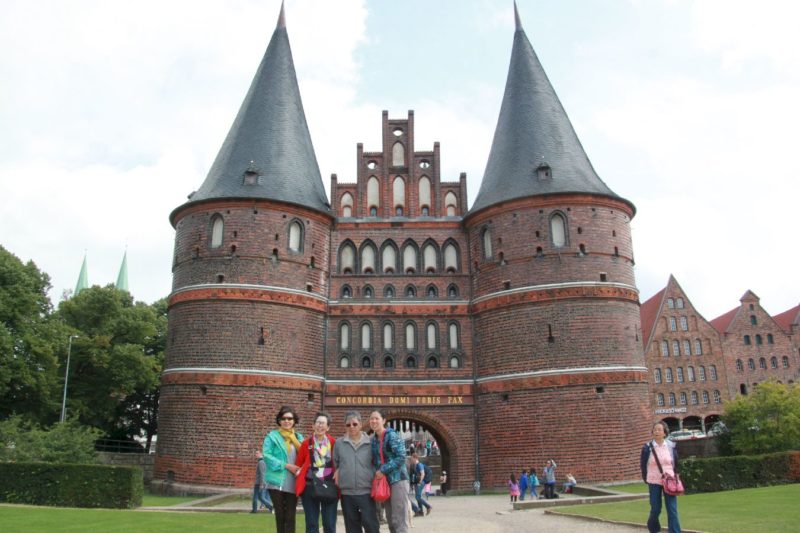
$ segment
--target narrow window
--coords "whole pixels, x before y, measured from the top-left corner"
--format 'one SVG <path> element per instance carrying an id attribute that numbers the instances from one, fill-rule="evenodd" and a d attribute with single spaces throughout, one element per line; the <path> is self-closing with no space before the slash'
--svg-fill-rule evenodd
<path id="1" fill-rule="evenodd" d="M 669 396 L 669 406 L 675 406 L 676 402 L 676 397 L 674 393 L 670 391 Z"/>
<path id="2" fill-rule="evenodd" d="M 349 350 L 350 344 L 350 326 L 346 323 L 342 323 L 340 326 L 340 349 L 345 351 Z"/>
<path id="3" fill-rule="evenodd" d="M 352 274 L 355 269 L 355 249 L 353 245 L 349 243 L 343 245 L 340 252 L 340 273 L 345 274 Z"/>
<path id="4" fill-rule="evenodd" d="M 352 298 L 352 292 L 351 288 L 347 285 L 342 286 L 342 298 Z"/>
<path id="5" fill-rule="evenodd" d="M 699 403 L 698 400 L 698 395 L 696 391 L 692 391 L 691 394 L 691 401 L 692 405 L 696 405 Z"/>
<path id="6" fill-rule="evenodd" d="M 383 326 L 383 342 L 385 350 L 391 350 L 393 347 L 393 330 L 392 325 L 388 323 Z"/>
<path id="7" fill-rule="evenodd" d="M 372 329 L 370 323 L 364 323 L 361 327 L 361 346 L 362 350 L 367 351 L 371 349 L 372 345 Z"/>
<path id="8" fill-rule="evenodd" d="M 664 405 L 664 396 L 662 393 L 658 393 L 656 396 L 657 405 L 663 407 Z"/>
<path id="9" fill-rule="evenodd" d="M 685 339 L 683 342 L 684 355 L 690 356 L 691 354 L 691 345 L 690 341 Z"/>
<path id="10" fill-rule="evenodd" d="M 407 244 L 403 251 L 403 268 L 404 272 L 408 274 L 412 274 L 416 273 L 417 267 L 417 251 L 415 247 L 411 244 Z"/>
<path id="11" fill-rule="evenodd" d="M 700 366 L 698 369 L 699 373 L 699 379 L 702 383 L 706 381 L 706 370 L 704 366 Z"/>
<path id="12" fill-rule="evenodd" d="M 755 369 L 755 362 L 753 358 L 749 358 L 751 359 L 748 359 L 748 366 L 749 370 L 754 371 Z"/>
<path id="13" fill-rule="evenodd" d="M 429 323 L 426 328 L 427 346 L 428 350 L 435 350 L 437 346 L 437 333 L 435 324 Z"/>
<path id="14" fill-rule="evenodd" d="M 740 372 L 743 372 L 744 368 L 743 367 L 743 363 L 741 359 L 737 359 L 736 362 L 736 370 Z"/>
<path id="15" fill-rule="evenodd" d="M 672 369 L 668 367 L 668 368 L 665 369 L 665 379 L 666 383 L 672 383 L 673 381 L 673 373 Z"/>
<path id="16" fill-rule="evenodd" d="M 402 212 L 405 205 L 405 182 L 401 176 L 396 176 L 393 182 L 393 200 L 395 208 L 399 210 L 399 214 L 402 215 Z"/>
<path id="17" fill-rule="evenodd" d="M 432 205 L 431 198 L 431 182 L 427 176 L 422 176 L 419 181 L 418 185 L 419 195 L 418 201 L 422 211 L 422 216 L 428 216 L 430 206 Z"/>
<path id="18" fill-rule="evenodd" d="M 405 341 L 406 349 L 411 350 L 416 347 L 416 329 L 414 325 L 409 323 L 405 327 Z"/>
<path id="19" fill-rule="evenodd" d="M 448 192 L 445 196 L 446 216 L 457 216 L 457 207 L 458 203 L 456 195 L 452 192 Z"/>
<path id="20" fill-rule="evenodd" d="M 717 381 L 717 370 L 715 365 L 711 365 L 709 368 L 710 377 L 712 381 Z"/>
<path id="21" fill-rule="evenodd" d="M 681 330 L 684 331 L 688 331 L 688 320 L 686 316 L 681 316 L 680 319 Z"/>
<path id="22" fill-rule="evenodd" d="M 366 245 L 362 248 L 361 257 L 361 267 L 362 273 L 371 274 L 375 272 L 375 263 L 376 255 L 374 247 L 371 245 Z"/>
<path id="23" fill-rule="evenodd" d="M 676 370 L 676 375 L 678 384 L 679 383 L 683 383 L 684 381 L 684 375 L 683 368 L 679 366 Z"/>
<path id="24" fill-rule="evenodd" d="M 677 340 L 673 340 L 673 355 L 677 357 L 681 355 L 680 350 L 680 342 Z"/>
<path id="25" fill-rule="evenodd" d="M 218 248 L 222 245 L 223 239 L 224 223 L 222 217 L 218 215 L 215 215 L 212 220 L 211 243 L 211 248 Z"/>
<path id="26" fill-rule="evenodd" d="M 677 322 L 675 317 L 673 316 L 674 317 L 669 317 L 669 330 L 672 331 L 677 331 Z"/>
<path id="27" fill-rule="evenodd" d="M 492 255 L 492 242 L 490 229 L 488 227 L 483 229 L 482 233 L 483 253 L 485 259 L 491 259 Z"/>
<path id="28" fill-rule="evenodd" d="M 459 342 L 458 325 L 455 323 L 450 323 L 448 328 L 449 342 L 450 349 L 455 350 L 459 349 Z"/>
<path id="29" fill-rule="evenodd" d="M 744 344 L 747 345 L 751 345 L 751 339 L 749 335 L 744 335 Z"/>
<path id="30" fill-rule="evenodd" d="M 342 214 L 343 217 L 351 217 L 352 215 L 353 201 L 353 197 L 349 192 L 344 194 L 341 198 Z"/>
<path id="31" fill-rule="evenodd" d="M 789 368 L 789 360 L 788 356 L 783 356 L 782 359 L 782 364 L 783 368 Z"/>
<path id="32" fill-rule="evenodd" d="M 702 391 L 703 401 L 704 404 L 708 404 L 709 402 L 709 396 L 708 391 Z"/>
<path id="33" fill-rule="evenodd" d="M 367 200 L 369 211 L 371 216 L 377 216 L 377 209 L 380 205 L 379 181 L 374 175 L 368 179 L 367 186 Z"/>
<path id="34" fill-rule="evenodd" d="M 444 249 L 444 261 L 445 271 L 454 273 L 459 271 L 458 258 L 458 254 L 455 245 L 451 244 L 447 244 Z"/>
<path id="35" fill-rule="evenodd" d="M 760 369 L 764 369 L 764 371 L 767 367 L 766 359 L 763 357 L 762 356 L 759 360 L 759 365 Z"/>
<path id="36" fill-rule="evenodd" d="M 760 334 L 756 334 L 755 337 L 756 345 L 761 345 L 763 344 L 763 340 Z"/>
<path id="37" fill-rule="evenodd" d="M 661 369 L 657 368 L 654 371 L 654 383 L 659 384 L 662 382 L 662 374 Z"/>
<path id="38" fill-rule="evenodd" d="M 693 366 L 690 366 L 687 368 L 688 378 L 690 382 L 694 382 L 696 381 L 695 370 Z"/>
<path id="39" fill-rule="evenodd" d="M 721 394 L 719 390 L 715 390 L 713 391 L 714 399 L 714 403 L 716 404 L 720 404 L 721 402 Z"/>
<path id="40" fill-rule="evenodd" d="M 394 273 L 396 269 L 397 256 L 397 252 L 393 245 L 389 244 L 385 244 L 382 253 L 382 267 L 384 273 Z"/>
<path id="41" fill-rule="evenodd" d="M 680 404 L 682 405 L 686 405 L 687 403 L 687 396 L 685 392 L 681 392 L 680 395 Z"/>
<path id="42" fill-rule="evenodd" d="M 774 344 L 774 338 L 772 334 L 770 333 L 771 334 L 767 334 L 767 343 L 770 344 Z"/>
<path id="43" fill-rule="evenodd" d="M 294 252 L 298 252 L 302 251 L 302 245 L 303 229 L 301 225 L 298 221 L 292 221 L 289 226 L 289 250 Z"/>
<path id="44" fill-rule="evenodd" d="M 661 345 L 661 349 L 662 355 L 667 358 L 670 354 L 669 353 L 669 342 L 666 340 L 662 340 Z"/>
<path id="45" fill-rule="evenodd" d="M 695 351 L 695 355 L 701 355 L 703 354 L 702 343 L 700 339 L 695 339 L 694 345 Z"/>
<path id="46" fill-rule="evenodd" d="M 563 247 L 566 243 L 566 223 L 563 215 L 556 213 L 551 216 L 550 223 L 552 243 L 556 247 Z"/>
<path id="47" fill-rule="evenodd" d="M 392 167 L 401 167 L 405 166 L 405 152 L 403 144 L 400 142 L 396 142 L 392 148 Z"/>
<path id="48" fill-rule="evenodd" d="M 431 244 L 427 244 L 423 249 L 423 253 L 424 271 L 427 273 L 435 273 L 437 269 L 437 259 L 436 248 Z"/>
<path id="49" fill-rule="evenodd" d="M 757 317 L 754 315 L 750 315 L 750 321 L 751 325 L 757 325 Z"/>
<path id="50" fill-rule="evenodd" d="M 683 309 L 684 307 L 684 302 L 683 298 L 678 297 L 676 301 L 676 307 L 679 309 Z"/>
<path id="51" fill-rule="evenodd" d="M 667 305 L 669 309 L 673 309 L 675 306 L 674 299 L 672 298 L 668 298 L 667 301 Z"/>
<path id="52" fill-rule="evenodd" d="M 770 360 L 770 365 L 772 369 L 776 369 L 778 368 L 778 364 L 777 357 L 773 356 L 772 356 Z"/>

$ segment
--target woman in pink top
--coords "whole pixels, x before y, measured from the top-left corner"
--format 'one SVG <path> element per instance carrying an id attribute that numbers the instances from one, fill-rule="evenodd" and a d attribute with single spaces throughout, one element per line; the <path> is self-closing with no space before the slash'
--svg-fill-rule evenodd
<path id="1" fill-rule="evenodd" d="M 677 497 L 666 494 L 663 490 L 661 473 L 656 462 L 655 455 L 657 455 L 664 472 L 674 475 L 677 469 L 677 452 L 674 443 L 666 439 L 669 430 L 664 422 L 658 422 L 653 426 L 652 435 L 654 439 L 644 445 L 641 452 L 640 462 L 642 477 L 648 486 L 650 498 L 650 512 L 647 524 L 648 530 L 652 533 L 661 532 L 661 527 L 659 519 L 662 506 L 662 495 L 667 512 L 668 526 L 669 533 L 681 533 L 677 509 Z"/>

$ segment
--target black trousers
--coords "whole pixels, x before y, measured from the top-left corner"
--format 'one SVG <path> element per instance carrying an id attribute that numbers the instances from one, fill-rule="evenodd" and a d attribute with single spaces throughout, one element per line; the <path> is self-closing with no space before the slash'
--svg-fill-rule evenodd
<path id="1" fill-rule="evenodd" d="M 298 497 L 293 493 L 283 492 L 278 490 L 270 489 L 269 492 L 273 504 L 276 523 L 276 529 L 277 533 L 295 533 L 296 512 Z"/>

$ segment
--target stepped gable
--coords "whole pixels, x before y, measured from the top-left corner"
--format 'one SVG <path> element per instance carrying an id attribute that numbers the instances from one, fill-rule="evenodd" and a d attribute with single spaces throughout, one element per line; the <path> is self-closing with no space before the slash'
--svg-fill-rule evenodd
<path id="1" fill-rule="evenodd" d="M 516 29 L 504 96 L 491 150 L 479 192 L 469 213 L 474 213 L 495 204 L 524 197 L 543 195 L 582 193 L 601 195 L 624 201 L 635 211 L 634 206 L 614 193 L 599 177 L 593 168 L 552 86 L 521 25 L 515 4 Z"/>
<path id="2" fill-rule="evenodd" d="M 277 26 L 237 116 L 202 186 L 189 196 L 189 201 L 171 214 L 173 222 L 176 212 L 192 204 L 209 200 L 228 199 L 269 199 L 307 207 L 329 215 L 330 207 L 323 185 L 320 172 L 305 116 L 296 75 L 282 7 Z"/>

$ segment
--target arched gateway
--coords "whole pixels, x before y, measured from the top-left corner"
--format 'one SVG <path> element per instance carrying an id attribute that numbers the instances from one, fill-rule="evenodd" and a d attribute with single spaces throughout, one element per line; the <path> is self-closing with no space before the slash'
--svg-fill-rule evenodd
<path id="1" fill-rule="evenodd" d="M 549 457 L 580 480 L 626 480 L 638 478 L 637 449 L 649 434 L 648 379 L 639 336 L 641 325 L 630 228 L 636 207 L 610 189 L 594 171 L 517 17 L 506 90 L 480 190 L 468 210 L 466 175 L 442 176 L 440 146 L 415 148 L 414 111 L 399 119 L 381 115 L 381 145 L 371 152 L 358 145 L 354 181 L 340 183 L 334 173 L 327 199 L 300 96 L 283 12 L 245 100 L 204 183 L 169 216 L 176 232 L 165 363 L 161 389 L 155 481 L 193 486 L 252 486 L 253 456 L 280 405 L 289 404 L 299 412 L 301 431 L 309 432 L 314 412 L 324 408 L 334 416 L 334 434 L 343 434 L 344 413 L 355 408 L 366 417 L 373 406 L 385 409 L 391 423 L 424 430 L 436 437 L 452 490 L 469 490 L 476 477 L 484 487 L 502 487 L 512 470 L 541 466 Z"/>

